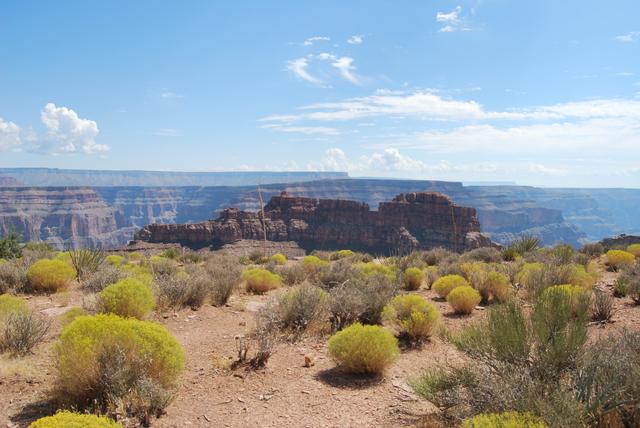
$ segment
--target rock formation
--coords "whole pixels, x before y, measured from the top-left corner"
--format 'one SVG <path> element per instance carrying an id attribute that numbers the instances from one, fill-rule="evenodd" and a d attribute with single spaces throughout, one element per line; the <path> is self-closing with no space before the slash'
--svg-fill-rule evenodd
<path id="1" fill-rule="evenodd" d="M 193 224 L 149 224 L 136 234 L 136 239 L 149 242 L 177 243 L 194 248 L 211 247 L 215 248 L 244 239 L 259 240 L 265 236 L 268 241 L 294 241 L 307 250 L 318 249 L 328 250 L 346 248 L 389 254 L 398 251 L 443 247 L 458 251 L 491 245 L 491 241 L 480 233 L 480 225 L 474 208 L 457 206 L 447 196 L 437 193 L 411 193 L 398 195 L 390 202 L 381 202 L 377 211 L 372 211 L 366 203 L 347 200 L 309 198 L 289 195 L 285 191 L 279 196 L 274 196 L 264 208 L 264 220 L 260 212 L 248 212 L 233 208 L 223 210 L 217 219 Z"/>

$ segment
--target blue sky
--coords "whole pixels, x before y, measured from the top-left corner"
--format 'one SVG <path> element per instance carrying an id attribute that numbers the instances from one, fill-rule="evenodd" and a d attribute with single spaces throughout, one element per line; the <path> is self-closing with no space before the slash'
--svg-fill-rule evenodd
<path id="1" fill-rule="evenodd" d="M 342 1 L 253 1 L 203 2 L 111 1 L 107 2 L 5 1 L 0 5 L 0 39 L 3 43 L 0 65 L 0 166 L 204 171 L 227 170 L 348 170 L 352 176 L 378 176 L 473 181 L 505 181 L 548 186 L 640 187 L 640 1 L 623 1 Z"/>

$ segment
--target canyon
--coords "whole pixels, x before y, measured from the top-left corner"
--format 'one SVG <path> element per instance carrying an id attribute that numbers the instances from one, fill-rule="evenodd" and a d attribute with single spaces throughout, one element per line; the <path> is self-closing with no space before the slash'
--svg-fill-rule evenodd
<path id="1" fill-rule="evenodd" d="M 466 186 L 461 183 L 430 180 L 361 179 L 319 174 L 322 179 L 307 181 L 295 181 L 299 176 L 291 173 L 260 175 L 256 177 L 232 178 L 245 173 L 228 173 L 230 182 L 250 182 L 246 185 L 180 186 L 180 179 L 172 186 L 28 186 L 38 181 L 24 173 L 9 177 L 10 171 L 2 170 L 3 179 L 0 185 L 0 235 L 14 228 L 26 240 L 43 240 L 57 247 L 96 246 L 111 248 L 124 245 L 133 238 L 134 232 L 149 224 L 196 223 L 215 218 L 223 210 L 230 207 L 256 212 L 259 208 L 258 184 L 265 201 L 285 190 L 289 195 L 323 199 L 342 199 L 363 202 L 373 208 L 401 193 L 434 192 L 445 194 L 456 204 L 475 208 L 482 232 L 503 245 L 521 233 L 531 233 L 541 237 L 546 245 L 562 242 L 579 245 L 623 233 L 640 234 L 640 189 L 557 189 L 510 185 L 480 185 Z M 158 172 L 153 175 L 163 182 L 170 180 Z M 124 178 L 115 175 L 114 182 L 124 182 Z M 71 183 L 75 178 L 69 182 L 58 179 L 57 183 Z"/>
<path id="2" fill-rule="evenodd" d="M 278 196 L 273 196 L 263 210 L 256 212 L 242 211 L 236 208 L 224 209 L 216 220 L 190 224 L 149 224 L 135 234 L 135 239 L 153 243 L 176 243 L 195 249 L 206 247 L 217 250 L 224 245 L 243 240 L 265 240 L 277 242 L 295 242 L 306 250 L 335 250 L 347 248 L 378 254 L 404 253 L 414 250 L 441 247 L 456 251 L 462 251 L 492 245 L 491 241 L 480 233 L 480 225 L 474 208 L 457 206 L 446 196 L 439 193 L 419 193 L 399 194 L 389 202 L 380 202 L 377 211 L 372 211 L 366 203 L 348 200 L 311 198 L 290 195 L 285 191 Z"/>

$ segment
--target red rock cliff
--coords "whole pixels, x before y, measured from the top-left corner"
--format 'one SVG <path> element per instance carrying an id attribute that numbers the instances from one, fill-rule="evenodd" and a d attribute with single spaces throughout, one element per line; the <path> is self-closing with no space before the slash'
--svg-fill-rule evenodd
<path id="1" fill-rule="evenodd" d="M 458 251 L 490 245 L 491 241 L 480 233 L 480 228 L 475 209 L 455 205 L 447 196 L 437 193 L 411 193 L 398 195 L 390 202 L 380 202 L 378 211 L 371 211 L 367 204 L 355 201 L 293 197 L 283 193 L 272 198 L 264 209 L 264 222 L 261 213 L 247 212 L 232 208 L 223 211 L 218 219 L 194 224 L 171 225 L 153 224 L 146 226 L 136 234 L 136 239 L 149 242 L 164 243 L 178 243 L 195 248 L 210 246 L 214 248 L 243 239 L 263 239 L 265 231 L 269 241 L 295 241 L 305 249 L 331 249 L 348 248 L 380 253 L 432 248 L 441 246 Z"/>

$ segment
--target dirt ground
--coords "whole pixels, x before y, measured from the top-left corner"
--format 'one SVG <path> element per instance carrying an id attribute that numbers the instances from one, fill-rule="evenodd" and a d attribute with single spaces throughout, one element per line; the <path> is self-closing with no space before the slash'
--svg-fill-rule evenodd
<path id="1" fill-rule="evenodd" d="M 241 294 L 233 296 L 226 307 L 217 308 L 207 305 L 196 311 L 188 309 L 156 313 L 155 320 L 167 327 L 186 349 L 187 364 L 180 390 L 164 416 L 154 421 L 152 426 L 161 427 L 209 426 L 238 427 L 380 427 L 415 426 L 424 416 L 437 410 L 432 404 L 416 396 L 407 384 L 408 379 L 420 374 L 425 368 L 455 362 L 462 357 L 452 347 L 435 337 L 418 350 L 403 351 L 397 362 L 379 379 L 353 378 L 337 371 L 326 350 L 326 338 L 308 338 L 295 344 L 279 343 L 265 370 L 248 372 L 243 369 L 228 371 L 228 365 L 236 356 L 236 336 L 248 333 L 252 326 L 255 311 L 279 290 L 263 296 Z M 0 356 L 0 427 L 26 427 L 32 421 L 51 411 L 46 400 L 55 376 L 53 345 L 60 331 L 58 316 L 71 307 L 82 305 L 82 291 L 72 290 L 58 295 L 29 297 L 29 305 L 53 319 L 53 325 L 44 343 L 38 346 L 33 355 L 16 359 Z M 640 330 L 640 308 L 626 298 L 615 300 L 615 313 L 612 324 L 594 324 L 589 327 L 592 339 L 626 328 Z M 438 304 L 444 326 L 457 329 L 484 316 L 485 310 L 477 309 L 470 317 L 455 316 L 446 303 L 436 299 L 435 293 L 423 289 L 418 292 Z M 615 274 L 605 273 L 597 287 L 611 292 Z M 305 355 L 311 356 L 315 364 L 311 367 L 304 367 Z"/>

